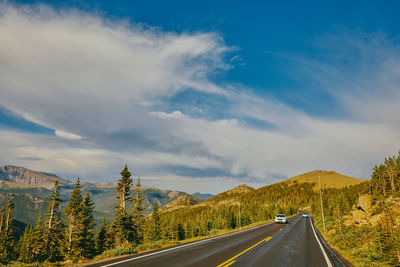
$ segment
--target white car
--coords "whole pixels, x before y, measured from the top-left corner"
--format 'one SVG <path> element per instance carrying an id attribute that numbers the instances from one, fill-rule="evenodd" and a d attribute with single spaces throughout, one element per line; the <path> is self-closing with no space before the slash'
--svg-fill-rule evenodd
<path id="1" fill-rule="evenodd" d="M 304 218 L 308 218 L 308 214 L 307 213 L 303 213 L 302 216 Z"/>
<path id="2" fill-rule="evenodd" d="M 286 216 L 283 214 L 277 214 L 275 217 L 275 223 L 282 223 L 287 224 L 288 222 Z"/>

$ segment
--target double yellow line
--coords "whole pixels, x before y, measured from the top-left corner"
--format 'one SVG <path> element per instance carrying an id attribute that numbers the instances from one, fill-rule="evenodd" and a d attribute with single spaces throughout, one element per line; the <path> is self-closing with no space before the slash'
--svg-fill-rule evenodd
<path id="1" fill-rule="evenodd" d="M 248 251 L 255 247 L 263 242 L 268 242 L 273 237 L 268 237 L 264 239 L 250 247 L 243 251 L 226 261 L 217 266 L 218 267 L 227 267 L 235 263 L 234 259 L 235 259 Z"/>

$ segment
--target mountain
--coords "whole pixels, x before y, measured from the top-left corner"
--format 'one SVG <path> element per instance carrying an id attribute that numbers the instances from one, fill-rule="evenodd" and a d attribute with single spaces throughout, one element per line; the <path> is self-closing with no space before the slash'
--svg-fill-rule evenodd
<path id="1" fill-rule="evenodd" d="M 311 183 L 316 183 L 314 188 L 319 189 L 319 176 L 321 180 L 321 187 L 330 188 L 342 188 L 347 186 L 356 185 L 365 181 L 360 179 L 359 179 L 341 174 L 334 172 L 336 171 L 330 171 L 317 170 L 310 172 L 299 175 L 286 180 L 284 182 L 295 183 L 293 182 L 302 183 L 306 182 Z"/>
<path id="2" fill-rule="evenodd" d="M 197 199 L 189 195 L 183 195 L 172 201 L 161 208 L 161 212 L 168 212 L 176 210 L 181 208 L 188 207 L 189 207 L 197 204 L 201 202 Z"/>
<path id="3" fill-rule="evenodd" d="M 197 192 L 192 194 L 191 195 L 191 196 L 201 201 L 203 201 L 208 199 L 214 196 L 215 195 L 209 194 L 204 194 Z"/>
<path id="4" fill-rule="evenodd" d="M 5 165 L 0 167 L 0 180 L 17 183 L 18 184 L 22 184 L 36 186 L 44 187 L 50 190 L 53 186 L 55 181 L 58 180 L 61 185 L 67 185 L 72 183 L 59 177 L 53 174 L 46 173 L 44 172 L 40 172 L 29 170 L 25 168 L 16 166 L 9 165 Z"/>
<path id="5" fill-rule="evenodd" d="M 236 201 L 241 195 L 243 195 L 247 194 L 256 190 L 256 189 L 253 188 L 244 184 L 243 184 L 224 192 L 216 195 L 210 198 L 203 202 L 203 204 L 225 204 L 227 203 Z"/>
<path id="6" fill-rule="evenodd" d="M 256 189 L 243 184 L 232 189 L 214 196 L 207 194 L 196 193 L 191 196 L 184 192 L 158 189 L 154 187 L 142 187 L 142 191 L 146 208 L 146 213 L 150 213 L 156 200 L 160 203 L 160 208 L 170 203 L 172 204 L 161 211 L 168 213 L 184 207 L 201 207 L 213 205 L 238 205 L 239 202 L 250 201 L 261 196 L 276 196 L 277 198 L 280 193 L 275 188 L 280 188 L 281 184 L 294 185 L 297 183 L 316 183 L 313 188 L 317 188 L 318 180 L 319 175 L 321 179 L 322 186 L 327 187 L 336 187 L 336 188 L 363 182 L 364 181 L 354 178 L 333 172 L 321 171 L 314 171 L 297 176 L 276 184 Z M 0 206 L 6 206 L 9 197 L 13 197 L 15 204 L 15 218 L 20 221 L 27 224 L 33 224 L 36 220 L 38 214 L 44 214 L 48 203 L 48 198 L 50 194 L 55 180 L 59 180 L 61 186 L 60 195 L 62 202 L 62 206 L 66 204 L 73 189 L 74 183 L 49 173 L 32 171 L 25 168 L 7 165 L 0 167 Z M 96 222 L 100 222 L 103 217 L 112 220 L 115 201 L 115 183 L 101 184 L 82 182 L 81 186 L 84 191 L 89 191 L 95 204 L 95 214 Z M 207 199 L 197 204 L 193 197 L 201 200 Z M 190 198 L 180 198 L 183 196 L 190 196 Z"/>
<path id="7" fill-rule="evenodd" d="M 62 202 L 62 207 L 65 206 L 74 187 L 74 183 L 49 173 L 34 171 L 21 167 L 8 165 L 0 167 L 0 207 L 6 206 L 9 198 L 12 198 L 15 206 L 14 215 L 16 219 L 26 224 L 35 224 L 38 214 L 45 214 L 49 196 L 54 185 L 54 181 L 58 180 L 60 184 L 60 195 Z M 115 195 L 115 183 L 98 184 L 94 183 L 81 182 L 81 190 L 90 192 L 95 205 L 94 216 L 98 224 L 104 216 L 111 221 L 113 217 L 114 206 L 116 202 Z M 144 197 L 144 203 L 146 207 L 146 213 L 150 213 L 155 202 L 157 200 L 161 207 L 182 196 L 190 196 L 187 193 L 178 191 L 164 190 L 153 187 L 142 187 L 142 193 Z"/>

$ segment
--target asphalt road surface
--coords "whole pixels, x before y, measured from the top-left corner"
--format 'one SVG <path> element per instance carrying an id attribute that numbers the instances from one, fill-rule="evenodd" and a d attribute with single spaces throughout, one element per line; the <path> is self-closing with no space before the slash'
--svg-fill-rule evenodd
<path id="1" fill-rule="evenodd" d="M 296 216 L 289 219 L 290 223 L 287 225 L 280 225 L 272 223 L 234 233 L 195 242 L 161 250 L 138 254 L 106 262 L 98 263 L 90 266 L 117 266 L 121 267 L 134 266 L 159 266 L 163 267 L 176 266 L 216 266 L 220 267 L 235 266 L 305 266 L 309 267 L 316 266 L 320 267 L 329 266 L 336 266 L 331 261 L 314 231 L 312 224 L 311 218 L 303 218 L 300 216 Z"/>

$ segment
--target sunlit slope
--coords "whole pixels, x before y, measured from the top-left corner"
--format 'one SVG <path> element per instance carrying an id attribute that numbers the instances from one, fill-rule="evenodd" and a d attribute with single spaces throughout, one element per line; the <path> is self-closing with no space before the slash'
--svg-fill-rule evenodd
<path id="1" fill-rule="evenodd" d="M 200 201 L 189 195 L 183 195 L 172 201 L 167 204 L 161 208 L 161 212 L 168 212 L 183 208 L 192 206 L 198 204 Z"/>
<path id="2" fill-rule="evenodd" d="M 298 183 L 316 183 L 316 189 L 318 186 L 320 176 L 320 178 L 322 187 L 331 188 L 342 188 L 347 186 L 356 185 L 365 181 L 360 179 L 359 179 L 341 174 L 334 172 L 336 171 L 330 171 L 317 170 L 310 172 L 306 173 L 293 177 L 285 181 L 292 183 L 296 181 Z"/>

